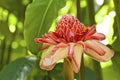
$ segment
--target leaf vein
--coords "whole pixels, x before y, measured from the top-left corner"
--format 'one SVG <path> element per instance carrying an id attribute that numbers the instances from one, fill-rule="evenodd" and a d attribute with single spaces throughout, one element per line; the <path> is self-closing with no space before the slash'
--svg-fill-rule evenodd
<path id="1" fill-rule="evenodd" d="M 39 34 L 41 30 L 43 24 L 48 10 L 53 1 L 54 0 L 50 0 L 50 1 L 46 9 L 41 22 L 40 27 L 38 32 L 37 37 L 39 37 Z"/>

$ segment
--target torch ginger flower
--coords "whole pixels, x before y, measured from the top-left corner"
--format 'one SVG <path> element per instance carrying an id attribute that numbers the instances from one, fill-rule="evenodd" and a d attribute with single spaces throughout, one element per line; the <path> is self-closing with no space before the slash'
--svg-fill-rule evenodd
<path id="1" fill-rule="evenodd" d="M 35 42 L 38 43 L 43 43 L 43 45 L 41 49 L 45 51 L 45 53 L 42 57 L 41 61 L 40 62 L 40 66 L 42 69 L 49 70 L 53 69 L 57 61 L 65 58 L 69 61 L 74 72 L 76 73 L 78 72 L 80 68 L 81 58 L 83 52 L 87 55 L 88 55 L 94 59 L 98 61 L 105 62 L 111 59 L 112 56 L 113 58 L 114 52 L 105 45 L 101 43 L 100 42 L 100 41 L 105 39 L 105 35 L 101 33 L 97 33 L 95 30 L 96 26 L 94 25 L 90 27 L 85 27 L 81 22 L 80 24 L 79 20 L 74 17 L 70 15 L 64 15 L 60 20 L 56 27 L 56 28 L 55 32 L 50 32 L 46 34 L 44 34 L 43 38 L 35 38 Z"/>

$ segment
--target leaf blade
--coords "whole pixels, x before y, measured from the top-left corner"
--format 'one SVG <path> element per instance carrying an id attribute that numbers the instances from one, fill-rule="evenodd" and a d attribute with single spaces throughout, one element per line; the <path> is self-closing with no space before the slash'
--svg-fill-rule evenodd
<path id="1" fill-rule="evenodd" d="M 41 37 L 43 33 L 47 32 L 49 29 L 54 19 L 57 17 L 59 9 L 61 9 L 65 4 L 65 0 L 35 0 L 30 4 L 29 4 L 26 11 L 26 15 L 24 25 L 24 37 L 26 41 L 28 49 L 33 53 L 36 54 L 39 52 L 40 45 L 36 45 L 34 41 L 34 38 L 39 37 Z M 59 2 L 59 6 L 58 4 Z"/>
<path id="2" fill-rule="evenodd" d="M 33 69 L 36 62 L 36 58 L 30 59 L 33 57 L 24 57 L 26 58 L 21 58 L 16 60 L 9 64 L 5 67 L 4 67 L 0 73 L 0 80 L 24 80 L 24 79 L 31 71 Z"/>

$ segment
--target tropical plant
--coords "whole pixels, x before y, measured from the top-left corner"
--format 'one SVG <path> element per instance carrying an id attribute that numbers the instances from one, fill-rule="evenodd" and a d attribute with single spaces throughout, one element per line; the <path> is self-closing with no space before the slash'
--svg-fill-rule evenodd
<path id="1" fill-rule="evenodd" d="M 120 80 L 119 73 L 120 75 L 120 68 L 119 70 L 120 65 L 119 60 L 120 62 L 120 41 L 120 17 L 119 19 L 120 13 L 120 0 L 32 0 L 9 0 L 11 1 L 4 0 L 0 0 L 0 80 L 74 80 Z M 91 56 L 96 60 L 91 59 L 89 56 L 81 54 L 81 57 L 78 53 L 83 52 Z M 58 54 L 52 58 L 46 59 L 52 55 L 52 51 Z M 103 63 L 97 61 L 100 61 L 107 59 L 112 59 L 107 62 Z M 105 39 L 102 43 L 102 48 L 101 44 L 94 40 L 102 40 Z M 94 51 L 99 54 L 99 56 L 93 55 Z M 89 53 L 91 48 L 92 50 L 93 54 Z M 114 53 L 114 56 L 112 55 L 113 53 L 110 49 L 113 49 Z M 77 25 L 77 29 L 72 29 Z M 73 34 L 76 36 L 73 39 Z M 65 53 L 65 56 L 60 54 Z M 80 57 L 81 59 L 81 67 L 80 64 Z M 75 26 L 71 25 L 73 22 Z M 93 26 L 91 27 L 84 27 L 86 26 Z M 110 53 L 103 53 L 109 51 Z M 63 27 L 69 25 L 69 27 Z M 72 44 L 73 41 L 76 44 Z M 47 52 L 49 54 L 43 54 Z M 55 64 L 57 65 L 53 68 Z M 72 68 L 70 67 L 72 63 Z M 97 25 L 96 26 L 91 25 Z M 85 49 L 88 48 L 88 50 Z M 105 38 L 106 35 L 106 40 Z"/>

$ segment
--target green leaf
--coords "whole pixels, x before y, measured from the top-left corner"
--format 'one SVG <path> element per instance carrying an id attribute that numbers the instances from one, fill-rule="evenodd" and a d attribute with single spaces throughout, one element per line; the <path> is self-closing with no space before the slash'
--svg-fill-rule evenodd
<path id="1" fill-rule="evenodd" d="M 63 63 L 57 63 L 54 68 L 50 71 L 45 70 L 41 69 L 38 65 L 33 69 L 35 70 L 32 70 L 31 74 L 33 75 L 28 78 L 34 80 L 64 80 L 64 76 Z M 34 78 L 35 79 L 33 79 L 33 78 Z"/>
<path id="2" fill-rule="evenodd" d="M 53 70 L 50 71 L 49 74 L 50 75 L 52 79 L 59 80 L 64 80 L 64 72 L 63 63 L 60 63 L 56 64 L 56 65 Z"/>
<path id="3" fill-rule="evenodd" d="M 28 5 L 26 12 L 25 18 L 24 29 L 24 35 L 27 45 L 28 48 L 32 53 L 37 54 L 39 51 L 40 45 L 35 44 L 34 39 L 38 37 L 41 37 L 44 33 L 48 31 L 51 26 L 51 25 L 53 21 L 57 16 L 58 15 L 58 11 L 63 7 L 64 7 L 65 3 L 65 0 L 33 0 L 33 2 L 32 3 Z"/>
<path id="4" fill-rule="evenodd" d="M 36 57 L 24 57 L 26 58 L 21 58 L 16 60 L 9 64 L 5 67 L 4 67 L 0 73 L 0 80 L 24 80 L 24 79 L 30 72 L 33 68 L 36 62 Z"/>

